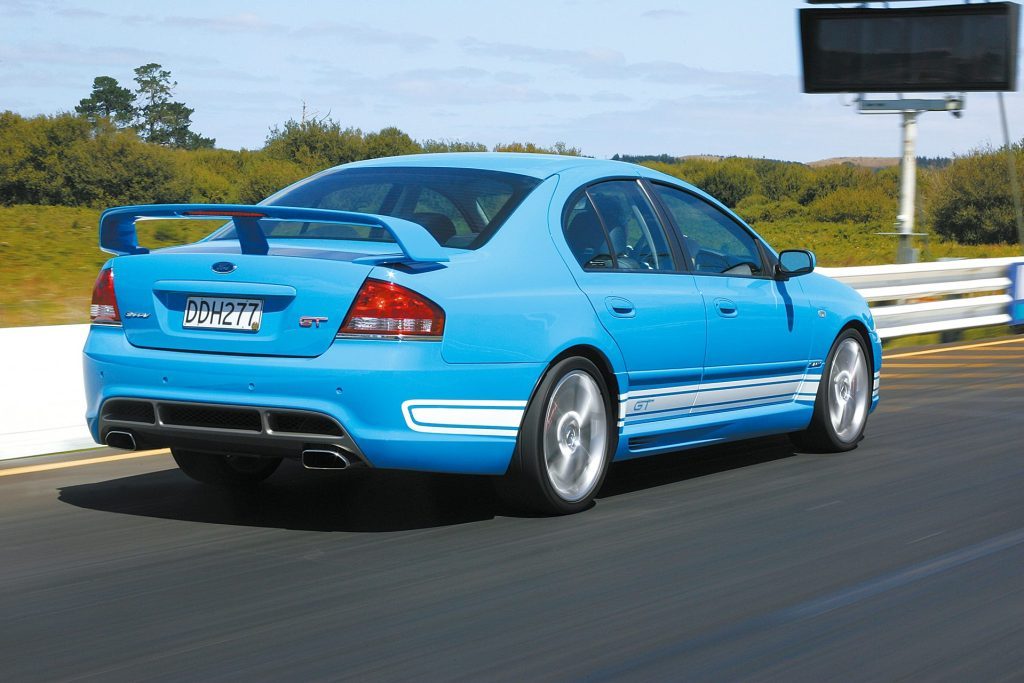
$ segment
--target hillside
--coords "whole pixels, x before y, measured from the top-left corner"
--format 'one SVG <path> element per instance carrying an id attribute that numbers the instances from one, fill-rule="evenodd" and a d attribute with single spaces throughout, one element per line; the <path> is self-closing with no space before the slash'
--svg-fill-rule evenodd
<path id="1" fill-rule="evenodd" d="M 878 169 L 898 166 L 900 162 L 899 157 L 858 157 L 851 156 L 847 157 L 834 157 L 811 162 L 806 165 L 815 168 L 834 165 L 849 165 L 872 169 Z"/>

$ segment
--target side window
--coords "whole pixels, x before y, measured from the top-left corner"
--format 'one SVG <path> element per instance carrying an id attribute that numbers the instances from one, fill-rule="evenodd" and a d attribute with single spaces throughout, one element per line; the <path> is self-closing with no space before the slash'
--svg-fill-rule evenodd
<path id="1" fill-rule="evenodd" d="M 573 254 L 583 269 L 613 269 L 615 265 L 605 232 L 589 197 L 584 193 L 576 197 L 563 219 L 563 231 L 567 242 Z"/>
<path id="2" fill-rule="evenodd" d="M 765 274 L 760 252 L 753 236 L 739 224 L 718 208 L 694 195 L 665 185 L 654 184 L 655 192 L 663 202 L 678 226 L 684 249 L 693 272 L 704 273 L 753 276 Z"/>
<path id="3" fill-rule="evenodd" d="M 566 238 L 578 259 L 585 268 L 612 268 L 618 270 L 653 271 L 673 271 L 674 265 L 664 230 L 644 192 L 636 181 L 608 181 L 590 187 L 579 199 L 566 217 L 565 228 Z M 605 257 L 598 260 L 601 266 L 590 262 L 595 258 L 587 249 L 593 249 L 593 254 Z"/>

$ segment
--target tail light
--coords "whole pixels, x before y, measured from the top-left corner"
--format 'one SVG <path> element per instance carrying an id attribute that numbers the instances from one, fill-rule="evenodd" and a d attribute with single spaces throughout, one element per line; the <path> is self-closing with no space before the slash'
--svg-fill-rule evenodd
<path id="1" fill-rule="evenodd" d="M 371 279 L 366 279 L 358 292 L 338 332 L 338 336 L 361 335 L 395 338 L 409 337 L 423 339 L 441 339 L 446 318 L 444 312 L 436 303 L 409 289 L 394 283 Z"/>
<path id="2" fill-rule="evenodd" d="M 120 325 L 121 321 L 114 290 L 113 273 L 111 268 L 105 268 L 100 273 L 94 285 L 90 310 L 90 319 L 92 324 Z"/>

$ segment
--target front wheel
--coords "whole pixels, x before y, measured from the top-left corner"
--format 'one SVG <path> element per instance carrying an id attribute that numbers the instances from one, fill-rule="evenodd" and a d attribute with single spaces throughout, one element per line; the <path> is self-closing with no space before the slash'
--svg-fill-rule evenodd
<path id="1" fill-rule="evenodd" d="M 583 510 L 590 506 L 604 479 L 614 448 L 615 434 L 612 406 L 606 384 L 598 368 L 586 358 L 574 357 L 560 361 L 545 375 L 525 414 L 517 447 L 518 467 L 498 483 L 499 492 L 514 505 L 543 514 L 569 514 Z"/>
<path id="2" fill-rule="evenodd" d="M 868 358 L 863 338 L 856 330 L 848 329 L 837 337 L 827 359 L 817 393 L 812 419 L 808 429 L 791 435 L 793 441 L 798 447 L 823 452 L 842 452 L 854 449 L 863 437 L 870 406 L 872 393 L 872 374 L 869 369 Z"/>
<path id="3" fill-rule="evenodd" d="M 255 485 L 270 476 L 280 466 L 281 458 L 265 458 L 200 452 L 178 449 L 171 449 L 172 456 L 180 469 L 189 477 L 200 482 L 219 486 L 238 487 Z"/>

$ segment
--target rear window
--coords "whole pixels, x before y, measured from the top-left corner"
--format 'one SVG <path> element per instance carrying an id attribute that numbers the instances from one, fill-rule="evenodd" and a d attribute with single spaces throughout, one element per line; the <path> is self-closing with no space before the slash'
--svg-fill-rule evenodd
<path id="1" fill-rule="evenodd" d="M 384 168 L 352 168 L 329 173 L 299 184 L 271 197 L 265 204 L 346 211 L 397 217 L 420 224 L 443 246 L 474 249 L 484 244 L 540 181 L 526 176 L 494 171 L 470 169 L 388 167 Z M 331 223 L 293 222 L 263 222 L 267 238 L 353 240 L 383 242 L 394 242 L 386 229 Z M 234 239 L 234 228 L 229 228 L 226 232 L 216 235 L 215 239 Z"/>

